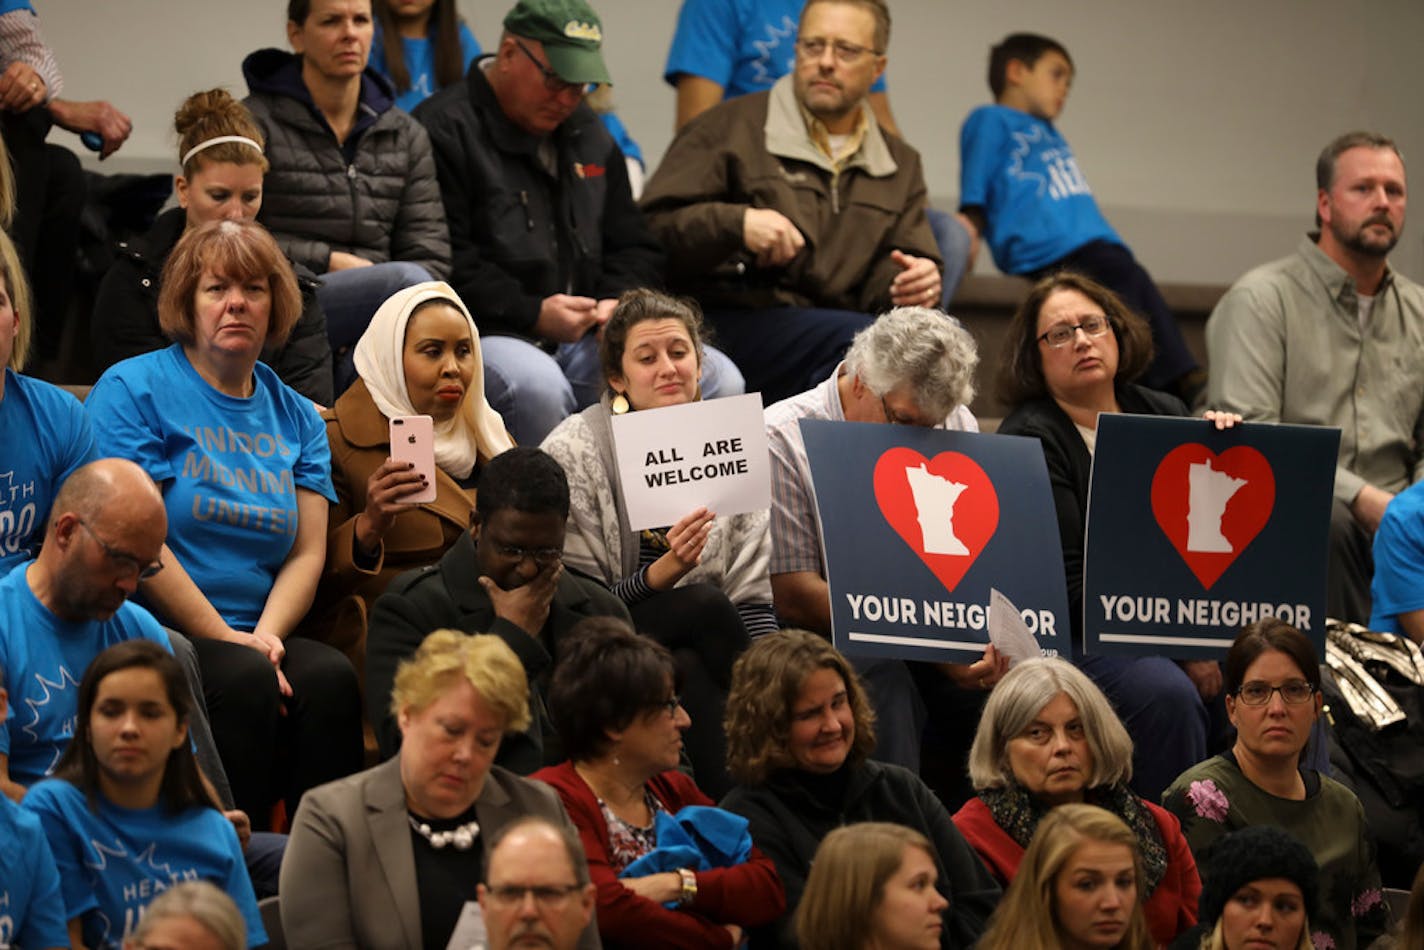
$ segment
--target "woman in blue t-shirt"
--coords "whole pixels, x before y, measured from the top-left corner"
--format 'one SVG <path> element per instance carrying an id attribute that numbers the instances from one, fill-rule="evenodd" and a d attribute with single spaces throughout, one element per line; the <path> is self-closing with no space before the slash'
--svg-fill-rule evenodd
<path id="1" fill-rule="evenodd" d="M 370 65 L 390 79 L 397 92 L 396 104 L 408 112 L 439 90 L 463 79 L 471 62 L 483 52 L 478 42 L 457 11 L 455 0 L 374 0 L 373 8 L 377 29 L 371 52 Z"/>
<path id="2" fill-rule="evenodd" d="M 102 452 L 138 462 L 162 488 L 168 519 L 165 570 L 144 582 L 138 594 L 167 624 L 192 638 L 199 657 L 212 729 L 237 804 L 261 831 L 268 828 L 272 803 L 283 797 L 291 814 L 305 789 L 352 773 L 363 765 L 358 682 L 349 661 L 325 643 L 289 636 L 310 607 L 324 563 L 328 501 L 334 501 L 325 428 L 310 401 L 285 385 L 258 357 L 266 343 L 282 343 L 297 319 L 301 302 L 290 266 L 267 231 L 251 221 L 227 220 L 188 229 L 170 254 L 161 279 L 158 319 L 173 346 L 116 363 L 96 382 L 87 402 Z"/>
<path id="3" fill-rule="evenodd" d="M 106 649 L 90 664 L 79 687 L 79 708 L 73 736 L 51 778 L 36 784 L 27 795 L 22 806 L 38 815 L 58 869 L 71 942 L 76 946 L 118 948 L 154 898 L 179 881 L 206 880 L 221 888 L 235 901 L 245 920 L 249 946 L 262 946 L 267 940 L 234 826 L 214 807 L 201 780 L 188 737 L 191 698 L 181 666 L 164 648 L 148 640 L 131 640 Z"/>

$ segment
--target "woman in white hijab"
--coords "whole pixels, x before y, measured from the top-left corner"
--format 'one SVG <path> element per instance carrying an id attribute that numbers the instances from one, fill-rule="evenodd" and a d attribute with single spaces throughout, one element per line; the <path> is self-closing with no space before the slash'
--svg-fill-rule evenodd
<path id="1" fill-rule="evenodd" d="M 365 617 L 374 601 L 396 575 L 408 569 L 435 563 L 469 526 L 480 466 L 513 445 L 501 418 L 486 402 L 479 336 L 469 312 L 454 290 L 444 282 L 425 282 L 397 292 L 380 307 L 354 349 L 357 380 L 324 415 L 332 457 L 332 479 L 338 498 L 330 513 L 326 567 L 312 615 L 316 633 L 347 653 L 363 670 Z M 417 414 L 431 416 L 435 426 L 435 501 L 414 504 L 404 499 L 424 489 L 423 477 L 408 463 L 390 459 L 389 419 Z"/>

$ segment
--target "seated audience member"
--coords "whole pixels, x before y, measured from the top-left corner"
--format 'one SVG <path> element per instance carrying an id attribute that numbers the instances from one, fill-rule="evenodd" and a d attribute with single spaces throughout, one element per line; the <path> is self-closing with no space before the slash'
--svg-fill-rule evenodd
<path id="1" fill-rule="evenodd" d="M 822 638 L 804 631 L 787 630 L 758 639 L 736 662 L 727 708 L 728 769 L 740 784 L 723 799 L 722 806 L 749 819 L 753 840 L 773 861 L 786 890 L 788 912 L 768 945 L 795 947 L 791 916 L 801 901 L 812 859 L 825 836 L 838 825 L 863 821 L 891 822 L 913 828 L 932 842 L 937 889 L 950 904 L 940 944 L 946 948 L 970 946 L 978 939 L 1001 890 L 934 794 L 912 771 L 868 759 L 875 745 L 874 717 L 859 679 L 846 659 Z"/>
<path id="2" fill-rule="evenodd" d="M 1421 950 L 1424 946 L 1424 865 L 1421 866 L 1414 879 L 1403 916 L 1397 920 L 1389 935 L 1378 940 L 1372 946 L 1372 950 Z"/>
<path id="3" fill-rule="evenodd" d="M 481 46 L 457 10 L 456 0 L 373 0 L 375 27 L 370 59 L 371 68 L 389 81 L 397 94 L 395 100 L 397 107 L 409 112 L 436 92 L 463 79 L 469 66 L 482 52 Z"/>
<path id="4" fill-rule="evenodd" d="M 289 816 L 304 790 L 362 767 L 359 686 L 349 662 L 330 646 L 291 634 L 310 606 L 323 568 L 330 483 L 330 455 L 320 418 L 310 401 L 283 384 L 258 357 L 265 345 L 284 341 L 301 311 L 293 271 L 270 235 L 257 223 L 227 220 L 187 230 L 168 258 L 159 299 L 160 325 L 177 342 L 163 350 L 124 360 L 105 371 L 86 401 L 103 452 L 134 460 L 161 486 L 170 529 L 161 556 L 166 569 L 143 583 L 142 598 L 168 626 L 192 638 L 200 660 L 211 724 L 238 806 L 264 831 L 273 802 L 285 797 Z"/>
<path id="5" fill-rule="evenodd" d="M 545 708 L 544 693 L 558 648 L 577 621 L 588 616 L 629 617 L 625 606 L 602 585 L 565 568 L 561 561 L 569 508 L 569 486 L 560 465 L 539 449 L 516 447 L 494 457 L 482 470 L 470 529 L 434 565 L 409 571 L 395 579 L 374 605 L 367 644 L 366 703 L 383 757 L 394 755 L 400 745 L 396 714 L 385 703 L 399 663 L 413 653 L 429 630 L 447 627 L 470 633 L 493 633 L 506 642 L 520 659 L 535 697 L 530 725 L 520 734 L 507 737 L 501 748 L 500 763 L 522 775 L 564 759 Z"/>
<path id="6" fill-rule="evenodd" d="M 1323 703 L 1319 662 L 1310 641 L 1295 628 L 1273 617 L 1244 627 L 1227 652 L 1224 681 L 1227 712 L 1238 733 L 1233 749 L 1186 770 L 1164 793 L 1163 804 L 1180 819 L 1188 841 L 1200 862 L 1211 844 L 1230 831 L 1250 826 L 1273 825 L 1293 834 L 1311 851 L 1319 865 L 1322 901 L 1312 926 L 1342 950 L 1366 946 L 1383 931 L 1388 918 L 1372 843 L 1360 801 L 1344 786 L 1300 763 Z"/>
<path id="7" fill-rule="evenodd" d="M 139 639 L 110 646 L 92 662 L 81 681 L 74 735 L 51 779 L 40 782 L 27 793 L 22 806 L 39 816 L 60 874 L 66 916 L 75 946 L 114 947 L 135 927 L 148 902 L 177 880 L 207 880 L 221 887 L 238 905 L 245 919 L 249 947 L 267 943 L 237 836 L 231 823 L 210 804 L 187 738 L 191 698 L 180 665 L 160 645 Z"/>
<path id="8" fill-rule="evenodd" d="M 133 127 L 130 119 L 107 101 L 76 102 L 60 97 L 64 80 L 53 52 L 42 35 L 38 16 L 30 0 L 9 0 L 0 6 L 0 73 L 3 77 L 3 90 L 0 94 L 0 139 L 4 146 L 5 179 L 14 181 L 13 199 L 0 218 L 18 247 L 34 289 L 38 356 L 45 362 L 57 358 L 75 282 L 76 246 L 86 194 L 86 176 L 76 155 L 67 148 L 45 141 L 54 124 L 77 135 L 89 133 L 99 138 L 99 158 L 107 158 L 125 142 Z"/>
<path id="9" fill-rule="evenodd" d="M 265 134 L 270 165 L 260 217 L 291 259 L 322 278 L 318 293 L 336 362 L 336 393 L 343 392 L 353 376 L 348 353 L 381 302 L 402 287 L 444 276 L 449 272 L 450 245 L 426 130 L 395 104 L 389 81 L 366 66 L 373 33 L 370 0 L 288 0 L 287 36 L 295 54 L 263 48 L 244 59 L 243 70 L 250 92 L 245 102 Z"/>
<path id="10" fill-rule="evenodd" d="M 1152 345 L 1146 324 L 1111 291 L 1083 275 L 1065 271 L 1041 279 L 1021 304 L 1008 329 L 999 379 L 1000 397 L 1011 409 L 998 432 L 1035 437 L 1041 442 L 1054 498 L 1066 577 L 1075 661 L 1111 700 L 1134 742 L 1134 790 L 1153 801 L 1176 775 L 1207 756 L 1212 720 L 1207 706 L 1220 692 L 1221 675 L 1216 661 L 1174 661 L 1164 657 L 1130 658 L 1082 654 L 1082 591 L 1084 531 L 1091 466 L 1099 412 L 1187 416 L 1187 408 L 1178 398 L 1133 384 L 1151 359 Z M 1240 419 L 1224 413 L 1206 414 L 1222 429 Z"/>
<path id="11" fill-rule="evenodd" d="M 123 944 L 124 950 L 243 950 L 247 945 L 246 927 L 241 913 L 231 897 L 209 882 L 198 880 L 175 883 L 165 890 L 145 908 L 142 916 Z"/>
<path id="12" fill-rule="evenodd" d="M 399 667 L 388 701 L 404 738 L 399 754 L 388 762 L 311 791 L 297 810 L 282 873 L 281 902 L 284 933 L 290 947 L 357 946 L 370 949 L 448 945 L 465 906 L 473 901 L 490 859 L 491 840 L 504 826 L 532 813 L 566 828 L 568 820 L 546 786 L 520 778 L 494 764 L 503 734 L 524 730 L 529 725 L 529 686 L 518 658 L 497 636 L 469 636 L 455 630 L 436 630 Z M 597 946 L 596 935 L 589 926 L 583 946 Z"/>
<path id="13" fill-rule="evenodd" d="M 89 420 L 81 404 L 69 392 L 21 373 L 27 363 L 34 324 L 33 309 L 29 288 L 16 247 L 5 232 L 0 229 L 0 444 L 5 445 L 5 467 L 9 470 L 0 500 L 0 576 L 35 554 L 44 535 L 52 501 L 62 482 L 75 470 L 95 457 L 95 446 Z M 0 164 L 8 164 L 0 147 Z"/>
<path id="14" fill-rule="evenodd" d="M 549 691 L 548 706 L 570 761 L 534 773 L 557 791 L 582 840 L 597 893 L 597 925 L 605 946 L 676 950 L 740 946 L 745 929 L 771 923 L 785 910 L 784 893 L 771 861 L 753 846 L 744 861 L 726 867 L 685 865 L 663 871 L 635 873 L 629 865 L 659 850 L 659 816 L 677 817 L 686 806 L 713 806 L 713 802 L 677 767 L 689 718 L 676 691 L 676 666 L 667 649 L 615 619 L 591 619 L 580 623 L 561 652 Z"/>
<path id="15" fill-rule="evenodd" d="M 1247 420 L 1330 426 L 1341 429 L 1330 531 L 1331 544 L 1326 605 L 1329 617 L 1362 624 L 1370 619 L 1371 539 L 1393 497 L 1424 474 L 1416 437 L 1424 423 L 1424 288 L 1390 268 L 1387 258 L 1403 231 L 1406 203 L 1406 171 L 1395 142 L 1374 132 L 1352 132 L 1335 138 L 1316 159 L 1316 230 L 1301 237 L 1294 254 L 1249 271 L 1220 299 L 1207 323 L 1206 338 L 1212 371 L 1208 402 L 1212 407 L 1241 413 Z"/>
<path id="16" fill-rule="evenodd" d="M 727 790 L 721 722 L 733 661 L 751 636 L 778 630 L 768 577 L 770 541 L 766 511 L 723 517 L 701 505 L 669 527 L 634 532 L 629 528 L 611 428 L 611 416 L 699 400 L 703 348 L 701 315 L 693 303 L 648 290 L 626 292 L 603 331 L 601 351 L 607 390 L 600 402 L 565 420 L 545 441 L 542 448 L 559 462 L 570 479 L 571 511 L 565 542 L 565 563 L 602 581 L 627 605 L 637 629 L 667 646 L 677 659 L 687 706 L 694 724 L 687 733 L 691 759 L 704 791 L 717 796 Z"/>
<path id="17" fill-rule="evenodd" d="M 1400 492 L 1389 504 L 1379 524 L 1372 543 L 1373 572 L 1369 629 L 1407 636 L 1416 643 L 1424 644 L 1424 509 L 1424 482 L 1419 482 Z"/>
<path id="18" fill-rule="evenodd" d="M 1309 924 L 1318 904 L 1317 889 L 1318 870 L 1314 857 L 1296 838 L 1276 827 L 1247 827 L 1221 837 L 1207 850 L 1202 867 L 1205 875 L 1200 905 L 1201 923 L 1173 944 L 1173 950 L 1311 950 L 1331 943 L 1313 944 Z"/>
<path id="19" fill-rule="evenodd" d="M 262 204 L 264 175 L 268 169 L 263 136 L 248 110 L 221 88 L 193 94 L 178 109 L 174 121 L 179 143 L 181 173 L 174 177 L 178 206 L 161 214 L 146 234 L 120 243 L 119 253 L 105 275 L 96 297 L 91 326 L 94 361 L 101 371 L 119 360 L 166 347 L 170 342 L 160 327 L 158 307 L 162 267 L 185 230 L 218 219 L 254 220 Z M 306 269 L 293 264 L 302 296 L 302 314 L 286 344 L 263 351 L 263 358 L 287 384 L 322 406 L 329 405 L 333 398 L 331 355 L 324 316 L 316 298 L 317 281 Z"/>
<path id="20" fill-rule="evenodd" d="M 935 887 L 938 875 L 932 845 L 925 836 L 903 825 L 879 822 L 864 822 L 840 827 L 830 832 L 817 848 L 795 918 L 796 938 L 801 946 L 823 950 L 870 950 L 884 948 L 932 950 L 940 946 L 948 900 Z"/>
<path id="21" fill-rule="evenodd" d="M 603 387 L 596 336 L 624 290 L 661 284 L 663 255 L 633 201 L 622 154 L 583 98 L 588 84 L 611 82 L 601 54 L 601 20 L 582 0 L 521 0 L 508 13 L 497 49 L 471 66 L 466 80 L 441 91 L 416 111 L 429 130 L 451 232 L 454 286 L 477 316 L 485 350 L 487 393 L 519 444 L 537 444 L 568 414 L 597 401 Z M 720 354 L 709 363 L 708 396 L 741 393 L 742 377 Z"/>
<path id="22" fill-rule="evenodd" d="M 896 136 L 883 134 L 866 99 L 871 84 L 885 69 L 890 17 L 881 0 L 815 0 L 802 10 L 794 74 L 782 77 L 769 92 L 749 95 L 718 105 L 681 129 L 640 200 L 652 228 L 669 252 L 668 279 L 675 290 L 698 297 L 723 347 L 745 375 L 749 389 L 761 392 L 768 403 L 794 394 L 824 379 L 841 359 L 854 334 L 890 306 L 934 306 L 941 301 L 940 261 L 926 213 L 926 189 L 918 154 Z"/>
<path id="23" fill-rule="evenodd" d="M 1115 950 L 1152 950 L 1155 946 L 1141 904 L 1143 873 L 1135 834 L 1118 816 L 1090 804 L 1067 804 L 1053 810 L 1039 824 L 1016 875 L 978 947 L 982 950 L 1057 950 L 1061 948 Z"/>
<path id="24" fill-rule="evenodd" d="M 799 425 L 801 419 L 901 424 L 977 432 L 978 424 L 967 407 L 973 396 L 973 377 L 978 358 L 973 337 L 953 318 L 926 308 L 896 308 L 856 335 L 844 362 L 833 369 L 814 389 L 769 407 L 765 413 L 772 474 L 770 581 L 777 615 L 784 624 L 810 630 L 830 639 L 830 600 L 810 467 Z M 918 771 L 920 759 L 920 734 L 927 717 L 916 684 L 932 702 L 945 698 L 970 708 L 968 714 L 977 717 L 980 697 L 959 695 L 961 691 L 987 691 L 1008 667 L 990 647 L 982 661 L 967 665 L 907 664 L 903 661 L 863 659 L 853 661 L 864 681 L 880 726 L 878 758 Z M 960 728 L 944 738 L 950 759 L 960 760 L 966 752 L 970 730 Z M 958 720 L 966 714 L 958 710 L 935 718 Z M 954 687 L 945 687 L 946 674 Z"/>
<path id="25" fill-rule="evenodd" d="M 359 670 L 364 666 L 366 619 L 376 599 L 400 572 L 434 563 L 467 531 L 474 508 L 474 489 L 484 462 L 513 445 L 500 418 L 485 401 L 479 336 L 464 304 L 446 283 L 429 282 L 399 291 L 380 306 L 355 348 L 358 379 L 324 415 L 332 458 L 332 479 L 338 501 L 330 511 L 326 547 L 326 566 L 313 611 L 312 626 L 325 640 L 343 648 Z M 435 429 L 435 500 L 413 503 L 407 497 L 426 487 L 412 464 L 391 459 L 390 419 L 419 414 L 431 416 Z"/>
<path id="26" fill-rule="evenodd" d="M 5 794 L 0 794 L 0 906 L 4 911 L 5 927 L 0 927 L 0 938 L 20 947 L 49 948 L 69 947 L 70 943 L 66 915 L 57 872 L 44 832 L 37 817 L 14 802 Z M 0 685 L 0 722 L 7 716 L 7 691 Z M 0 683 L 4 682 L 5 665 L 0 659 Z"/>
<path id="27" fill-rule="evenodd" d="M 1063 659 L 1027 660 L 1011 670 L 992 692 L 980 719 L 968 765 L 978 796 L 955 813 L 954 823 L 1005 888 L 1013 881 L 1038 824 L 1060 804 L 1083 801 L 1106 809 L 1124 821 L 1135 835 L 1142 866 L 1141 895 L 1144 911 L 1154 942 L 1165 946 L 1196 923 L 1200 882 L 1195 861 L 1176 817 L 1156 804 L 1139 798 L 1127 785 L 1132 769 L 1132 742 L 1105 696 L 1081 671 Z"/>
<path id="28" fill-rule="evenodd" d="M 683 0 L 663 79 L 677 90 L 675 131 L 722 101 L 751 93 L 767 91 L 795 65 L 797 28 L 806 0 L 774 0 L 755 3 L 720 0 Z M 944 264 L 942 304 L 947 308 L 965 271 L 972 266 L 977 249 L 965 222 L 933 208 L 926 209 Z M 902 135 L 892 116 L 883 72 L 872 84 L 866 98 L 882 131 Z M 870 6 L 862 0 L 852 0 L 852 5 Z"/>
<path id="29" fill-rule="evenodd" d="M 491 836 L 484 884 L 478 887 L 478 898 L 488 933 L 490 950 L 512 950 L 517 947 L 538 945 L 553 950 L 573 950 L 594 919 L 595 890 L 577 833 L 563 822 L 555 823 L 544 817 L 526 817 L 505 826 Z"/>
<path id="30" fill-rule="evenodd" d="M 960 134 L 961 166 L 960 210 L 979 236 L 986 238 L 999 270 L 1036 280 L 1062 269 L 1082 273 L 1112 290 L 1148 322 L 1153 346 L 1142 369 L 1144 385 L 1172 392 L 1190 403 L 1203 388 L 1207 377 L 1188 348 L 1175 319 L 1150 276 L 1103 217 L 1067 143 L 1054 124 L 1064 108 L 1075 69 L 1066 49 L 1052 38 L 1016 32 L 991 49 L 988 79 L 997 104 L 977 107 L 965 121 Z"/>

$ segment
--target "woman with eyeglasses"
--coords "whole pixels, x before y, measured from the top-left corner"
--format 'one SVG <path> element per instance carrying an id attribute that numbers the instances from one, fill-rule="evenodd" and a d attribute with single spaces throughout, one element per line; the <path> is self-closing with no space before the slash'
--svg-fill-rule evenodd
<path id="1" fill-rule="evenodd" d="M 549 692 L 550 711 L 570 761 L 540 770 L 533 777 L 553 785 L 580 834 L 597 894 L 596 919 L 604 947 L 635 947 L 641 950 L 692 950 L 740 946 L 746 929 L 775 921 L 785 909 L 784 892 L 772 861 L 753 846 L 742 863 L 703 869 L 691 862 L 657 873 L 625 874 L 630 865 L 659 848 L 659 815 L 675 815 L 686 806 L 713 806 L 713 802 L 678 768 L 689 718 L 676 692 L 676 665 L 667 649 L 614 618 L 591 618 L 580 623 L 559 658 Z"/>
<path id="2" fill-rule="evenodd" d="M 1244 627 L 1228 651 L 1224 665 L 1227 712 L 1238 733 L 1233 749 L 1186 770 L 1163 795 L 1164 806 L 1181 820 L 1184 833 L 1199 862 L 1218 837 L 1247 826 L 1273 825 L 1291 833 L 1312 852 L 1320 869 L 1320 904 L 1311 924 L 1340 950 L 1366 946 L 1385 929 L 1388 916 L 1364 811 L 1357 797 L 1345 786 L 1301 764 L 1302 754 L 1322 711 L 1320 667 L 1313 646 L 1299 630 L 1273 617 Z"/>
<path id="3" fill-rule="evenodd" d="M 91 662 L 79 685 L 74 733 L 51 777 L 33 786 L 21 804 L 39 817 L 58 870 L 72 947 L 117 948 L 143 917 L 147 904 L 178 881 L 208 881 L 222 888 L 236 903 L 245 921 L 247 946 L 264 946 L 267 941 L 238 838 L 231 822 L 214 806 L 201 780 L 189 736 L 192 698 L 181 665 L 161 645 L 139 638 L 108 647 Z"/>
<path id="4" fill-rule="evenodd" d="M 468 635 L 448 628 L 431 633 L 397 671 L 390 701 L 403 737 L 398 755 L 375 767 L 311 791 L 297 811 L 283 864 L 280 894 L 284 935 L 290 947 L 355 947 L 382 950 L 478 945 L 471 931 L 459 927 L 478 899 L 477 889 L 489 868 L 491 850 L 501 829 L 529 815 L 568 829 L 568 818 L 549 789 L 493 764 L 504 734 L 528 727 L 530 688 L 520 658 L 498 635 Z M 580 948 L 598 947 L 597 931 L 590 924 L 580 938 Z"/>
<path id="5" fill-rule="evenodd" d="M 1220 692 L 1220 673 L 1215 661 L 1175 661 L 1163 657 L 1127 658 L 1081 654 L 1082 585 L 1084 533 L 1090 474 L 1100 413 L 1187 416 L 1188 409 L 1178 398 L 1134 384 L 1153 359 L 1151 333 L 1146 323 L 1107 288 L 1079 274 L 1063 270 L 1039 281 L 1018 309 L 1008 332 L 999 379 L 999 397 L 1011 409 L 998 432 L 1037 438 L 1041 443 L 1054 497 L 1067 584 L 1075 661 L 1110 698 L 1134 742 L 1133 787 L 1145 799 L 1155 800 L 1178 773 L 1207 756 L 1210 719 L 1207 706 Z M 1239 415 L 1206 413 L 1221 429 L 1240 421 Z"/>

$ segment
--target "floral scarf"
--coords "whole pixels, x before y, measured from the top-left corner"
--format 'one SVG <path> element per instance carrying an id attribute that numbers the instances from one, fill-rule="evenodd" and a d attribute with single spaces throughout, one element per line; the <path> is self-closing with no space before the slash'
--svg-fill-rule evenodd
<path id="1" fill-rule="evenodd" d="M 1138 842 L 1146 885 L 1144 897 L 1151 895 L 1166 873 L 1168 856 L 1158 825 L 1143 801 L 1124 785 L 1110 785 L 1085 790 L 1085 802 L 1106 809 L 1123 820 L 1133 832 Z M 1021 785 L 1012 782 L 1005 787 L 982 790 L 979 795 L 999 827 L 1022 847 L 1027 848 L 1040 821 L 1052 807 L 1038 800 Z"/>

